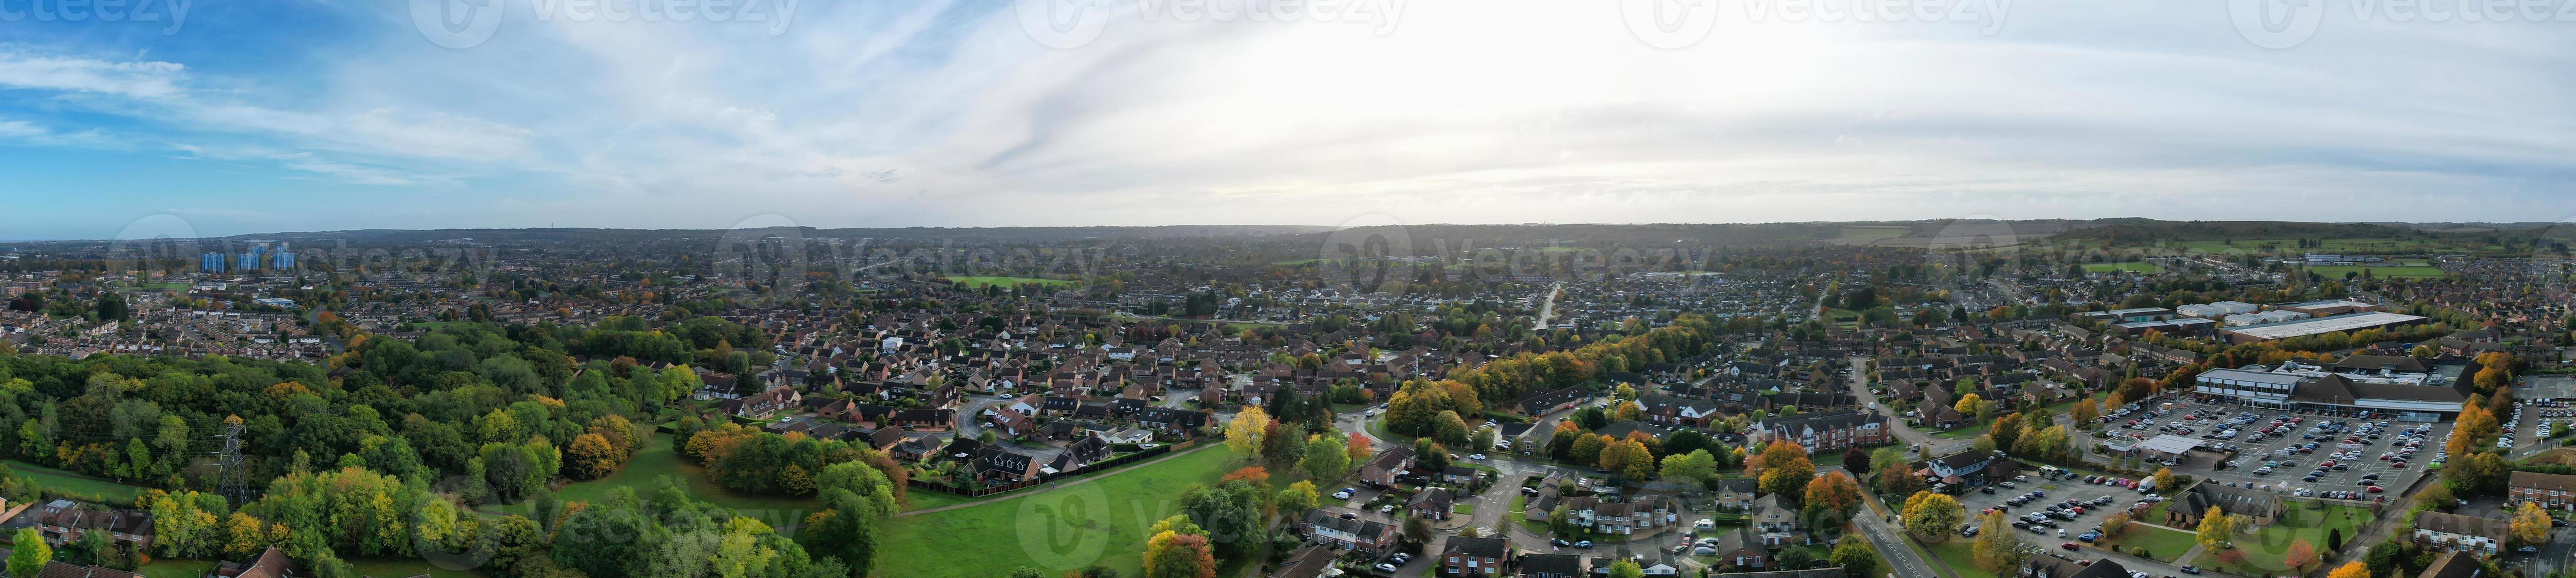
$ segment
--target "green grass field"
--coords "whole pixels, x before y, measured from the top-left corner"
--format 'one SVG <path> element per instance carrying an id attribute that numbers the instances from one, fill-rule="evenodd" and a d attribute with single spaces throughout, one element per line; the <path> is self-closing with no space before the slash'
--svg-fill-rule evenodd
<path id="1" fill-rule="evenodd" d="M 479 578 L 485 575 L 478 572 L 450 570 L 438 567 L 424 560 L 418 559 L 398 559 L 377 558 L 373 559 L 352 559 L 351 564 L 361 575 L 384 577 L 403 577 L 425 575 L 435 578 Z"/>
<path id="2" fill-rule="evenodd" d="M 1177 512 L 1179 495 L 1192 483 L 1212 483 L 1242 463 L 1223 445 L 1213 445 L 1166 460 L 1111 473 L 1090 482 L 958 509 L 892 519 L 885 527 L 877 570 L 884 576 L 969 577 L 1001 576 L 1021 567 L 1039 567 L 1052 574 L 1098 563 L 1119 571 L 1121 576 L 1141 576 L 1140 556 L 1146 536 L 1141 535 L 1153 522 Z M 957 555 L 970 548 L 974 556 Z"/>
<path id="3" fill-rule="evenodd" d="M 2143 548 L 2147 557 L 2162 561 L 2173 562 L 2194 545 L 2195 536 L 2189 533 L 2132 522 L 2124 533 L 2116 538 L 2105 538 L 2097 544 L 2106 548 L 2116 545 L 2126 549 Z"/>
<path id="4" fill-rule="evenodd" d="M 2119 263 L 2087 263 L 2082 265 L 2087 272 L 2099 273 L 2120 271 L 2149 273 L 2160 273 L 2165 270 L 2159 265 L 2143 262 L 2121 262 Z"/>
<path id="5" fill-rule="evenodd" d="M 1839 229 L 1837 239 L 1849 239 L 1872 240 L 1902 237 L 1910 232 L 1910 227 L 1874 227 L 1844 226 Z"/>
<path id="6" fill-rule="evenodd" d="M 2334 265 L 2332 266 L 2313 266 L 2305 268 L 2310 272 L 2331 279 L 2341 279 L 2348 273 L 2357 274 L 2367 269 L 2373 277 L 2384 278 L 2441 278 L 2445 273 L 2437 267 L 2421 265 L 2380 266 Z"/>
<path id="7" fill-rule="evenodd" d="M 1989 578 L 1997 576 L 1997 573 L 1983 569 L 1977 566 L 1974 559 L 1971 540 L 1953 536 L 1951 539 L 1939 544 L 1922 545 L 1923 549 L 1937 558 L 1961 578 Z M 2036 544 L 2037 540 L 2029 540 Z"/>
<path id="8" fill-rule="evenodd" d="M 2367 508 L 2348 506 L 2318 506 L 2313 508 L 2293 503 L 2278 523 L 2258 530 L 2251 536 L 2240 535 L 2234 542 L 2235 549 L 2245 555 L 2241 563 L 2229 564 L 2216 551 L 2204 552 L 2193 563 L 2229 574 L 2249 576 L 2284 574 L 2290 572 L 2282 560 L 2293 542 L 2304 539 L 2320 552 L 2324 552 L 2329 531 L 2340 530 L 2347 540 L 2357 537 L 2357 529 L 2373 517 Z"/>
<path id="9" fill-rule="evenodd" d="M 955 284 L 966 288 L 981 288 L 994 285 L 1011 286 L 1026 284 L 1035 284 L 1047 287 L 1058 287 L 1074 285 L 1073 281 L 1022 277 L 994 276 L 955 276 L 946 278 Z"/>
<path id="10" fill-rule="evenodd" d="M 145 488 L 96 479 L 66 471 L 38 466 L 10 459 L 6 464 L 16 474 L 27 476 L 49 497 L 62 497 L 76 500 L 124 506 L 130 505 Z"/>
<path id="11" fill-rule="evenodd" d="M 649 498 L 660 477 L 675 476 L 685 479 L 690 494 L 697 499 L 737 510 L 739 514 L 752 517 L 775 527 L 800 523 L 804 516 L 818 508 L 811 499 L 743 494 L 718 486 L 704 474 L 703 467 L 683 462 L 665 439 L 657 437 L 647 442 L 622 470 L 606 478 L 568 484 L 556 492 L 561 501 L 600 502 L 616 487 L 630 487 L 641 497 Z M 489 507 L 488 510 L 524 515 L 531 513 L 531 502 Z"/>

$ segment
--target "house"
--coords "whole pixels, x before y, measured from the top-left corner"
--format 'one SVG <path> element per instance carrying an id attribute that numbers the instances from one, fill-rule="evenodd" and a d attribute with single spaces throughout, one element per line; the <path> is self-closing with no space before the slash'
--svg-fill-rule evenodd
<path id="1" fill-rule="evenodd" d="M 1411 447 L 1400 446 L 1380 451 L 1367 463 L 1360 468 L 1357 476 L 1360 482 L 1382 487 L 1395 485 L 1398 476 L 1411 467 L 1413 461 L 1414 451 Z"/>
<path id="2" fill-rule="evenodd" d="M 1741 527 L 1721 531 L 1716 535 L 1717 541 L 1712 557 L 1721 567 L 1752 568 L 1766 568 L 1768 564 L 1768 554 L 1766 549 L 1761 546 L 1758 539 L 1749 527 Z"/>
<path id="3" fill-rule="evenodd" d="M 2009 575 L 2015 578 L 2129 578 L 2131 572 L 2114 559 L 2102 558 L 2088 564 L 2050 554 L 2031 556 L 2025 560 L 2017 573 Z"/>
<path id="4" fill-rule="evenodd" d="M 1104 442 L 1112 444 L 1140 444 L 1153 442 L 1154 433 L 1145 429 L 1132 428 L 1119 428 L 1103 432 L 1099 436 Z"/>
<path id="5" fill-rule="evenodd" d="M 1184 438 L 1193 436 L 1196 431 L 1206 426 L 1210 418 L 1209 412 L 1169 408 L 1155 407 L 1144 409 L 1137 413 L 1137 422 L 1144 427 L 1163 433 L 1180 435 Z"/>
<path id="6" fill-rule="evenodd" d="M 1494 537 L 1460 537 L 1448 537 L 1440 555 L 1440 566 L 1447 575 L 1458 576 L 1500 576 L 1503 566 L 1510 556 L 1510 544 L 1506 538 Z"/>
<path id="7" fill-rule="evenodd" d="M 148 548 L 154 535 L 153 520 L 148 512 L 112 509 L 106 510 L 85 509 L 71 501 L 58 499 L 43 505 L 36 519 L 35 526 L 47 542 L 57 548 L 76 540 L 92 530 L 105 532 L 113 544 L 126 551 L 144 550 Z"/>
<path id="8" fill-rule="evenodd" d="M 1741 511 L 1752 510 L 1758 491 L 1758 481 L 1751 478 L 1722 478 L 1715 481 L 1714 487 L 1711 492 L 1714 497 L 1713 504 L 1719 507 Z"/>
<path id="9" fill-rule="evenodd" d="M 2417 513 L 2413 538 L 2417 542 L 2441 551 L 2463 551 L 2484 555 L 2494 555 L 2508 536 L 2508 522 L 2502 519 L 2486 518 L 2432 511 Z"/>
<path id="10" fill-rule="evenodd" d="M 1667 556 L 1659 554 L 1654 559 L 1640 554 L 1629 556 L 1626 560 L 1639 566 L 1642 576 L 1653 577 L 1671 577 L 1680 575 L 1680 568 Z M 1606 577 L 1620 558 L 1613 556 L 1600 556 L 1590 560 L 1592 576 Z"/>
<path id="11" fill-rule="evenodd" d="M 1759 544 L 1768 547 L 1783 546 L 1806 541 L 1799 524 L 1799 511 L 1784 504 L 1779 494 L 1771 494 L 1756 500 L 1747 521 L 1749 528 L 1759 533 Z"/>
<path id="12" fill-rule="evenodd" d="M 2209 508 L 2215 506 L 2225 513 L 2246 515 L 2260 526 L 2268 526 L 2279 520 L 2286 509 L 2278 494 L 2267 491 L 2230 487 L 2212 483 L 2202 483 L 2175 497 L 2175 503 L 2167 506 L 2165 526 L 2184 528 L 2196 527 Z"/>
<path id="13" fill-rule="evenodd" d="M 1335 547 L 1345 550 L 1383 550 L 1394 542 L 1397 532 L 1396 527 L 1375 521 L 1344 519 L 1333 513 L 1320 508 L 1307 511 L 1302 521 L 1307 528 L 1311 538 L 1331 542 Z"/>
<path id="14" fill-rule="evenodd" d="M 1027 435 L 1036 431 L 1039 426 L 1034 420 L 1022 414 L 1011 412 L 1001 412 L 990 418 L 989 422 L 999 435 L 1006 437 L 1017 437 Z"/>
<path id="15" fill-rule="evenodd" d="M 1518 559 L 1521 576 L 1528 578 L 1584 578 L 1588 575 L 1583 568 L 1583 556 L 1567 554 L 1525 554 Z"/>
<path id="16" fill-rule="evenodd" d="M 82 566 L 59 561 L 49 561 L 31 578 L 139 578 L 140 574 L 96 566 Z"/>
<path id="17" fill-rule="evenodd" d="M 718 405 L 730 415 L 757 419 L 766 417 L 778 411 L 798 406 L 803 398 L 795 389 L 782 386 L 771 388 L 760 393 L 745 397 L 721 401 Z"/>
<path id="18" fill-rule="evenodd" d="M 1413 517 L 1434 520 L 1447 520 L 1454 506 L 1454 497 L 1446 488 L 1431 488 L 1414 494 L 1407 502 L 1406 511 Z"/>
<path id="19" fill-rule="evenodd" d="M 1805 448 L 1811 453 L 1842 450 L 1853 447 L 1882 444 L 1889 441 L 1885 418 L 1874 413 L 1863 413 L 1851 410 L 1808 413 L 1764 419 L 1754 425 L 1754 438 L 1763 444 L 1778 440 L 1790 441 Z"/>
<path id="20" fill-rule="evenodd" d="M 2416 578 L 2477 578 L 2483 569 L 2478 560 L 2472 557 L 2464 556 L 2458 551 L 2443 553 Z"/>
<path id="21" fill-rule="evenodd" d="M 1321 545 L 1307 545 L 1292 551 L 1276 570 L 1267 575 L 1268 578 L 1324 578 L 1327 571 L 1333 570 L 1332 566 L 1337 557 L 1337 552 L 1329 547 Z"/>
<path id="22" fill-rule="evenodd" d="M 1985 483 L 1985 472 L 1988 466 L 1994 462 L 1996 456 L 1992 453 L 1970 449 L 1957 453 L 1929 460 L 1923 473 L 1945 484 L 1956 487 L 1981 485 Z"/>
<path id="23" fill-rule="evenodd" d="M 207 574 L 205 578 L 288 578 L 308 576 L 312 575 L 288 556 L 276 546 L 269 546 L 258 555 L 248 562 L 223 562 Z"/>
<path id="24" fill-rule="evenodd" d="M 2508 485 L 2508 503 L 2536 503 L 2547 509 L 2576 510 L 2576 475 L 2568 475 L 2515 471 L 2510 474 Z"/>

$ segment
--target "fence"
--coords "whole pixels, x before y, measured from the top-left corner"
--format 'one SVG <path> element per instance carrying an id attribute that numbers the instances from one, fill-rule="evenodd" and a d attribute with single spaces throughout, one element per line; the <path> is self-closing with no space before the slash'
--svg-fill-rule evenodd
<path id="1" fill-rule="evenodd" d="M 908 480 L 909 487 L 953 494 L 970 498 L 977 498 L 1024 489 L 1068 478 L 1099 474 L 1118 467 L 1157 457 L 1194 446 L 1198 441 L 1194 440 L 1173 444 L 1163 445 L 1089 464 L 1075 471 L 1049 474 L 1023 481 L 971 489 L 917 478 Z"/>

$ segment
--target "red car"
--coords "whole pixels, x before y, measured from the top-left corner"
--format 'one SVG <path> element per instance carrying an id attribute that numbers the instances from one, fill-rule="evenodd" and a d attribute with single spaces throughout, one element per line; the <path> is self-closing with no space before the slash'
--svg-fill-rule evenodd
<path id="1" fill-rule="evenodd" d="M 2066 542 L 2061 545 L 2062 548 L 2072 551 L 2080 549 L 2080 545 L 2075 542 Z"/>
<path id="2" fill-rule="evenodd" d="M 2380 486 L 2365 486 L 2364 491 L 2368 493 L 2380 493 L 2383 491 Z"/>

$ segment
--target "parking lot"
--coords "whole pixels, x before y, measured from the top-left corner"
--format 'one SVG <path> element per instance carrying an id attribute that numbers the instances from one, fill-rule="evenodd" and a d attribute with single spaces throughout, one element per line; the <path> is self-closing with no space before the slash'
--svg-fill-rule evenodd
<path id="1" fill-rule="evenodd" d="M 2063 542 L 2080 541 L 2083 534 L 2096 530 L 2111 512 L 2124 511 L 2153 497 L 2124 486 L 2089 483 L 2090 477 L 2078 475 L 2054 479 L 2043 473 L 2033 472 L 2017 477 L 2008 488 L 1999 483 L 1962 494 L 1958 499 L 1969 510 L 1970 526 L 1976 525 L 1987 508 L 2001 508 L 2016 525 L 2004 528 L 1978 528 L 1977 531 L 2006 531 L 2022 533 L 2032 544 L 2054 549 Z"/>
<path id="2" fill-rule="evenodd" d="M 2514 415 L 2507 416 L 2507 434 L 2514 438 L 2516 447 L 2526 447 L 2541 444 L 2548 439 L 2555 426 L 2576 421 L 2576 407 L 2567 402 L 2552 400 L 2521 401 L 2515 406 Z"/>
<path id="3" fill-rule="evenodd" d="M 2174 464 L 2173 470 L 2232 486 L 2268 488 L 2298 494 L 2369 500 L 2394 497 L 2386 493 L 2409 486 L 2429 471 L 2429 464 L 2439 460 L 2452 423 L 2412 423 L 2359 414 L 2326 415 L 2227 405 L 2174 402 L 2110 420 L 2109 426 L 2144 437 L 2170 433 L 2201 440 L 2203 451 L 2192 451 Z M 2372 492 L 2374 486 L 2388 490 Z"/>

